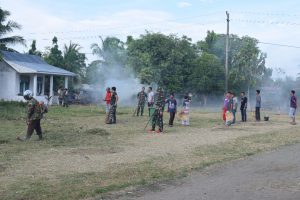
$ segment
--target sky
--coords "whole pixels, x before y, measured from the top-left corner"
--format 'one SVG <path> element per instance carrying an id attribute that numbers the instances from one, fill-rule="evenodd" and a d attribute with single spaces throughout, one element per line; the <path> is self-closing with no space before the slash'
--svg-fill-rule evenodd
<path id="1" fill-rule="evenodd" d="M 37 42 L 37 49 L 43 51 L 51 45 L 53 36 L 57 36 L 60 48 L 71 41 L 81 45 L 81 51 L 87 54 L 87 64 L 98 58 L 91 54 L 90 46 L 94 43 L 100 44 L 99 36 L 115 36 L 125 41 L 127 36 L 131 35 L 137 38 L 147 30 L 153 32 L 160 32 L 166 34 L 177 34 L 180 38 L 183 34 L 191 38 L 195 42 L 204 39 L 208 30 L 213 30 L 217 33 L 226 33 L 226 10 L 230 15 L 230 33 L 242 36 L 246 35 L 256 38 L 261 42 L 258 47 L 267 54 L 266 66 L 274 69 L 273 78 L 281 77 L 287 75 L 295 78 L 300 71 L 300 0 L 254 0 L 250 1 L 216 0 L 122 0 L 0 0 L 0 7 L 11 12 L 10 19 L 15 21 L 22 25 L 22 30 L 13 32 L 24 37 L 27 42 L 27 47 L 19 46 L 12 47 L 21 52 L 27 52 L 34 38 Z M 266 44 L 264 43 L 280 44 L 298 47 L 297 48 Z M 278 73 L 278 68 L 282 69 L 286 73 Z"/>

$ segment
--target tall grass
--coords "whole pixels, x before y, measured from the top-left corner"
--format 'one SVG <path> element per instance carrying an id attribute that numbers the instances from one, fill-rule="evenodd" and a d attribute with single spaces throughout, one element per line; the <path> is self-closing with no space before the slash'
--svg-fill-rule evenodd
<path id="1" fill-rule="evenodd" d="M 14 120 L 21 119 L 25 118 L 26 114 L 26 103 L 24 102 L 12 101 L 8 101 L 0 100 L 0 119 Z"/>

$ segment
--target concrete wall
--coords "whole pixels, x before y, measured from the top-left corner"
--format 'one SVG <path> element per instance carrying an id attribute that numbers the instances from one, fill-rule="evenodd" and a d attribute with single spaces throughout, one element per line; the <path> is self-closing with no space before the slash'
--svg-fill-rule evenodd
<path id="1" fill-rule="evenodd" d="M 12 100 L 16 98 L 18 92 L 17 92 L 16 88 L 18 87 L 16 83 L 18 79 L 18 75 L 17 72 L 5 63 L 4 62 L 0 62 L 0 99 L 8 100 Z"/>

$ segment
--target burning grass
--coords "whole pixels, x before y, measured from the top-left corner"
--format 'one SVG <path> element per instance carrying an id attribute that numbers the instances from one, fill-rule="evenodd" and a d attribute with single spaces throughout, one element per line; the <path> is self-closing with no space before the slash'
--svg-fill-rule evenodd
<path id="1" fill-rule="evenodd" d="M 36 136 L 30 141 L 23 143 L 15 140 L 15 136 L 25 133 L 25 122 L 21 120 L 14 120 L 1 118 L 0 129 L 0 186 L 0 199 L 43 199 L 47 200 L 66 199 L 82 199 L 90 197 L 107 195 L 109 192 L 124 189 L 130 186 L 138 186 L 185 175 L 192 170 L 199 169 L 212 164 L 240 158 L 273 149 L 300 141 L 300 134 L 298 125 L 294 126 L 289 126 L 287 116 L 269 114 L 270 121 L 257 124 L 253 122 L 243 123 L 227 128 L 222 125 L 219 113 L 209 113 L 198 110 L 191 113 L 191 127 L 181 127 L 178 121 L 174 127 L 166 129 L 165 134 L 159 135 L 146 133 L 143 129 L 148 117 L 132 117 L 133 108 L 119 108 L 118 125 L 105 125 L 103 108 L 94 106 L 73 106 L 69 108 L 51 107 L 46 118 L 42 123 L 45 135 L 45 140 L 40 142 L 35 141 Z M 166 112 L 165 121 L 168 117 Z"/>

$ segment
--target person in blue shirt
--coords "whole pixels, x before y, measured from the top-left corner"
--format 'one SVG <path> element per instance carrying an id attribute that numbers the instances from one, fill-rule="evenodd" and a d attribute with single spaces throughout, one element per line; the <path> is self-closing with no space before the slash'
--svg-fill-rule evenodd
<path id="1" fill-rule="evenodd" d="M 169 112 L 170 116 L 169 123 L 169 127 L 172 127 L 173 125 L 173 121 L 174 123 L 175 116 L 177 112 L 177 102 L 175 98 L 174 97 L 174 93 L 171 93 L 169 99 L 166 100 L 166 104 L 168 105 L 167 110 Z"/>

